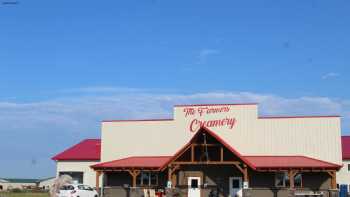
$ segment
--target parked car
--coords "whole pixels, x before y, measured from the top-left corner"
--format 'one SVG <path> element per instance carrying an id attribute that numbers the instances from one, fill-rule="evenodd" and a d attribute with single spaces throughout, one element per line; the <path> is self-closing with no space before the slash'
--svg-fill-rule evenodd
<path id="1" fill-rule="evenodd" d="M 64 186 L 60 188 L 60 190 L 58 194 L 58 197 L 98 197 L 98 194 L 96 190 L 95 190 L 91 187 L 87 185 L 79 184 L 70 184 L 68 185 L 64 185 Z"/>

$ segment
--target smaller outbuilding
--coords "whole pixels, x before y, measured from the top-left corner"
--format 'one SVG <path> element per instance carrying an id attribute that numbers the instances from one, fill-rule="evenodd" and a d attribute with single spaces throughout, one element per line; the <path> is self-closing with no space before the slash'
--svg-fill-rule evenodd
<path id="1" fill-rule="evenodd" d="M 54 183 L 55 177 L 49 177 L 51 178 L 39 179 L 31 179 L 11 178 L 0 178 L 0 191 L 4 191 L 16 189 L 24 190 L 27 189 L 32 189 L 49 190 L 52 186 Z"/>
<path id="2" fill-rule="evenodd" d="M 341 169 L 337 172 L 337 182 L 338 186 L 342 185 L 346 185 L 347 186 L 349 192 L 350 178 L 350 136 L 342 136 L 341 140 L 342 148 L 342 155 L 343 165 Z"/>
<path id="3" fill-rule="evenodd" d="M 39 188 L 43 190 L 50 190 L 50 189 L 54 184 L 54 180 L 55 182 L 56 177 L 50 177 L 48 178 L 39 180 L 38 185 Z"/>
<path id="4" fill-rule="evenodd" d="M 10 178 L 0 178 L 0 191 L 6 190 L 19 189 L 26 189 L 30 188 L 37 187 L 37 186 L 39 179 L 28 179 Z"/>
<path id="5" fill-rule="evenodd" d="M 52 160 L 56 161 L 57 169 L 56 173 L 56 177 L 63 175 L 68 175 L 72 177 L 73 181 L 80 184 L 84 184 L 92 186 L 95 186 L 96 182 L 95 171 L 89 167 L 92 165 L 94 165 L 100 162 L 101 144 L 101 139 L 86 139 L 52 157 Z"/>

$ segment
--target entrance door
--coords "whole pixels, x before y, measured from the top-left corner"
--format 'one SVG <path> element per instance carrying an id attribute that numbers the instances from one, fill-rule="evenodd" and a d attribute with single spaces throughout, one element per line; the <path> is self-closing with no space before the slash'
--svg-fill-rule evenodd
<path id="1" fill-rule="evenodd" d="M 200 197 L 200 177 L 188 177 L 188 197 Z"/>
<path id="2" fill-rule="evenodd" d="M 242 197 L 242 177 L 230 177 L 229 180 L 230 196 L 231 197 Z"/>

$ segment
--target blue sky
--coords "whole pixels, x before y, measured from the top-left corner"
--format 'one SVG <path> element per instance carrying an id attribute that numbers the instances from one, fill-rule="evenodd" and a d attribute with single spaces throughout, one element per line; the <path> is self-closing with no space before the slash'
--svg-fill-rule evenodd
<path id="1" fill-rule="evenodd" d="M 171 117 L 173 104 L 188 103 L 260 102 L 262 115 L 329 115 L 338 114 L 343 116 L 343 134 L 350 134 L 350 93 L 348 89 L 350 69 L 350 1 L 295 0 L 279 1 L 234 1 L 230 0 L 210 1 L 131 0 L 127 1 L 71 1 L 17 0 L 17 4 L 6 4 L 9 0 L 0 0 L 0 140 L 0 150 L 5 150 L 0 163 L 0 177 L 44 177 L 54 175 L 55 166 L 49 157 L 84 138 L 99 137 L 100 121 L 104 119 Z"/>

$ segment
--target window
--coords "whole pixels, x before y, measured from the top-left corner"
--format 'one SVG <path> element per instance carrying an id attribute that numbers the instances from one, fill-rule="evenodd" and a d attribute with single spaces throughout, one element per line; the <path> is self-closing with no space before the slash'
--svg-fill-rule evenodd
<path id="1" fill-rule="evenodd" d="M 3 190 L 3 186 L 1 184 L 0 186 L 0 190 Z"/>
<path id="2" fill-rule="evenodd" d="M 150 172 L 141 172 L 137 177 L 136 185 L 137 184 L 139 186 L 153 186 L 158 184 L 158 175 L 156 173 Z"/>
<path id="3" fill-rule="evenodd" d="M 86 190 L 91 191 L 94 190 L 90 187 L 86 185 L 78 185 L 78 189 L 81 190 Z"/>
<path id="4" fill-rule="evenodd" d="M 288 187 L 290 186 L 290 182 L 288 173 L 286 172 L 277 172 L 275 175 L 275 186 L 278 187 Z M 294 187 L 302 187 L 302 175 L 303 174 L 299 173 L 294 176 Z"/>
<path id="5" fill-rule="evenodd" d="M 74 190 L 74 186 L 70 185 L 66 185 L 64 186 L 63 186 L 59 189 L 62 190 Z"/>
<path id="6" fill-rule="evenodd" d="M 276 173 L 275 176 L 275 186 L 278 187 L 286 187 L 285 181 L 286 177 L 285 175 L 287 174 L 283 172 L 281 173 Z"/>
<path id="7" fill-rule="evenodd" d="M 302 175 L 303 174 L 299 173 L 295 175 L 294 180 L 294 186 L 297 187 L 301 188 L 302 186 Z"/>
<path id="8" fill-rule="evenodd" d="M 348 164 L 348 171 L 350 171 L 350 164 Z"/>
<path id="9" fill-rule="evenodd" d="M 196 179 L 192 179 L 191 182 L 191 188 L 198 188 L 198 180 Z"/>
<path id="10" fill-rule="evenodd" d="M 86 185 L 84 185 L 84 190 L 93 191 L 93 190 L 90 186 Z"/>
<path id="11" fill-rule="evenodd" d="M 232 179 L 232 188 L 240 188 L 240 180 L 238 179 Z"/>
<path id="12" fill-rule="evenodd" d="M 68 176 L 72 177 L 73 181 L 79 184 L 83 184 L 83 172 L 59 172 L 59 176 L 64 175 L 70 175 Z"/>
<path id="13" fill-rule="evenodd" d="M 158 182 L 157 175 L 158 174 L 152 173 L 151 173 L 150 176 L 151 181 L 151 185 L 157 185 L 157 180 Z"/>

